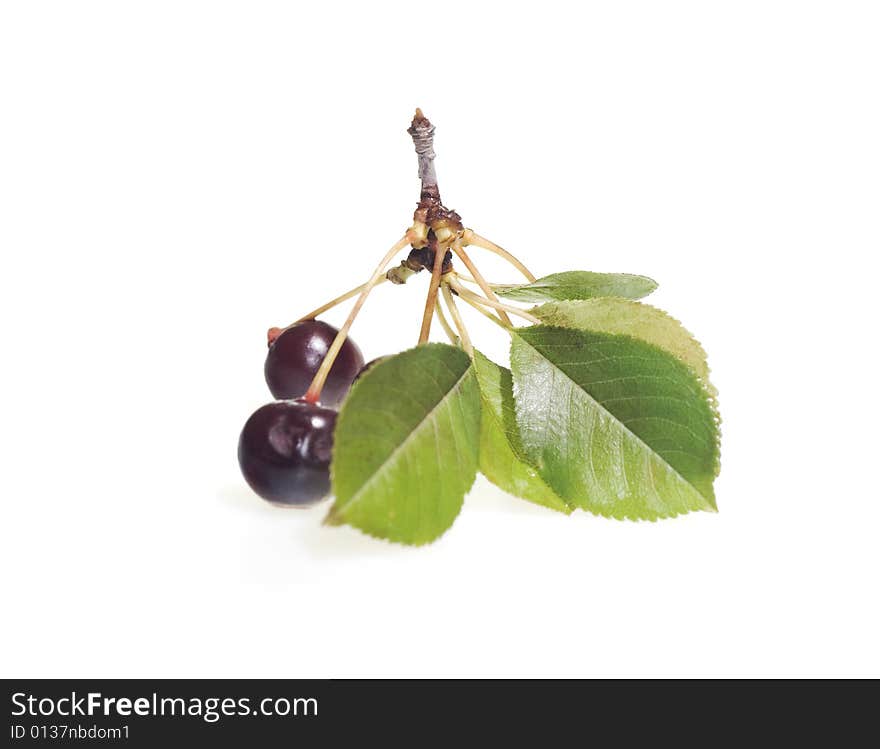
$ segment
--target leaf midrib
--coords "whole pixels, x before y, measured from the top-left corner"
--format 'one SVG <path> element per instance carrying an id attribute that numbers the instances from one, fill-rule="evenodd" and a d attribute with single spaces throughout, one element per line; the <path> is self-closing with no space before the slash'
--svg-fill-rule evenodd
<path id="1" fill-rule="evenodd" d="M 539 305 L 528 311 L 547 325 L 575 330 L 586 330 L 616 335 L 626 335 L 659 347 L 674 355 L 691 369 L 708 395 L 714 399 L 718 394 L 711 382 L 707 354 L 702 344 L 682 322 L 664 310 L 644 302 L 626 298 L 595 297 L 590 299 L 574 300 L 556 300 Z M 636 330 L 613 329 L 601 324 L 603 314 L 614 313 L 619 316 L 623 311 L 636 313 L 629 321 L 629 325 L 645 323 L 663 336 L 664 342 L 641 335 Z M 590 310 L 598 310 L 598 318 L 589 319 Z M 654 323 L 671 328 L 667 330 L 656 327 Z M 679 341 L 674 337 L 677 333 L 682 334 Z M 587 314 L 585 321 L 581 314 Z"/>
<path id="2" fill-rule="evenodd" d="M 517 337 L 531 348 L 550 364 L 565 378 L 571 383 L 612 420 L 620 425 L 622 429 L 665 465 L 697 494 L 709 507 L 713 507 L 712 501 L 703 495 L 699 489 L 695 486 L 639 436 L 630 429 L 616 416 L 607 409 L 567 373 L 553 362 L 535 346 L 530 342 L 521 336 Z"/>
<path id="3" fill-rule="evenodd" d="M 414 427 L 406 437 L 377 468 L 373 473 L 350 498 L 340 506 L 338 512 L 342 512 L 356 503 L 383 471 L 385 467 L 395 459 L 399 452 L 403 450 L 419 431 L 423 425 L 433 420 L 435 412 L 448 401 L 461 386 L 464 381 L 473 370 L 473 366 L 471 362 L 464 372 L 447 392 Z"/>

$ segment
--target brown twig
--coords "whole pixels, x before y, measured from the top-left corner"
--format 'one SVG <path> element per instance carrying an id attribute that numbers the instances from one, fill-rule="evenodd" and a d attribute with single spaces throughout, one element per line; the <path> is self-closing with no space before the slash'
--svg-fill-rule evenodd
<path id="1" fill-rule="evenodd" d="M 434 164 L 435 154 L 433 144 L 435 128 L 418 108 L 408 130 L 412 138 L 418 161 L 418 170 L 421 183 L 420 199 L 413 217 L 413 232 L 419 236 L 420 241 L 413 244 L 414 249 L 409 259 L 431 269 L 431 277 L 424 308 L 418 344 L 427 342 L 429 335 L 443 272 L 451 270 L 451 266 L 443 268 L 448 245 L 462 229 L 461 219 L 456 212 L 446 208 L 442 203 Z"/>
<path id="2" fill-rule="evenodd" d="M 431 122 L 424 116 L 421 109 L 417 108 L 411 124 L 407 131 L 412 137 L 418 160 L 418 173 L 422 188 L 422 200 L 426 195 L 440 203 L 440 196 L 434 164 L 435 154 L 433 147 L 433 139 L 435 128 Z"/>

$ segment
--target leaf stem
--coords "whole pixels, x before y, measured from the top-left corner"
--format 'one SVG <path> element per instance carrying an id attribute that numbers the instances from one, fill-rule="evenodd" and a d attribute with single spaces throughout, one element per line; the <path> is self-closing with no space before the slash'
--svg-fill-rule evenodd
<path id="1" fill-rule="evenodd" d="M 518 308 L 508 305 L 503 304 L 497 301 L 482 297 L 472 292 L 464 287 L 453 278 L 447 282 L 464 300 L 477 304 L 490 307 L 500 311 L 504 311 L 529 321 L 534 324 L 540 324 L 541 322 L 538 318 Z"/>
<path id="2" fill-rule="evenodd" d="M 493 290 L 499 288 L 508 288 L 513 287 L 524 286 L 527 284 L 517 284 L 499 283 L 489 282 L 488 284 Z M 477 284 L 476 279 L 458 270 L 456 274 L 459 280 L 474 284 Z"/>
<path id="3" fill-rule="evenodd" d="M 496 244 L 469 229 L 465 229 L 462 239 L 465 246 L 473 245 L 492 252 L 499 255 L 520 271 L 528 280 L 531 283 L 537 279 L 522 262 L 512 254 Z"/>
<path id="4" fill-rule="evenodd" d="M 507 326 L 495 315 L 489 312 L 489 311 L 463 296 L 459 297 L 471 307 L 485 317 L 504 330 L 509 333 L 513 330 L 513 326 Z"/>
<path id="5" fill-rule="evenodd" d="M 379 264 L 368 282 L 364 284 L 359 296 L 346 321 L 334 339 L 304 398 L 307 402 L 318 403 L 324 385 L 334 362 L 357 316 L 373 288 L 384 280 L 385 269 L 398 253 L 412 241 L 411 231 L 408 232 L 388 251 Z"/>
<path id="6" fill-rule="evenodd" d="M 480 273 L 464 249 L 460 240 L 457 238 L 453 243 L 452 248 L 453 252 L 459 257 L 471 273 L 485 295 L 491 300 L 498 302 L 497 298 L 489 285 Z M 499 308 L 497 313 L 503 322 L 509 325 L 513 325 L 505 310 Z"/>
<path id="7" fill-rule="evenodd" d="M 448 283 L 443 283 L 442 288 L 443 296 L 460 336 L 464 350 L 473 358 L 474 353 L 473 346 L 469 334 L 455 302 Z"/>
<path id="8" fill-rule="evenodd" d="M 442 309 L 439 298 L 437 298 L 435 306 L 435 313 L 439 321 L 451 343 L 457 346 L 459 343 L 459 338 L 449 323 Z"/>

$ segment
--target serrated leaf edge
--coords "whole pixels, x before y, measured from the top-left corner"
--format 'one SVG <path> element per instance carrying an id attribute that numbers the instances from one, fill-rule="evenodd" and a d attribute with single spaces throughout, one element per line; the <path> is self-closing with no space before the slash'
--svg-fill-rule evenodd
<path id="1" fill-rule="evenodd" d="M 631 279 L 642 279 L 654 284 L 652 288 L 644 293 L 639 299 L 647 297 L 659 288 L 659 283 L 652 278 L 641 274 L 594 271 L 573 271 L 569 270 L 552 273 L 537 279 L 533 282 L 522 284 L 507 284 L 494 286 L 493 290 L 499 297 L 512 298 L 509 294 L 526 289 L 538 292 L 547 288 L 553 288 L 552 284 L 542 283 L 547 277 L 569 273 L 591 273 L 596 275 L 613 276 L 625 276 Z M 587 301 L 591 299 L 605 298 L 626 299 L 630 301 L 637 301 L 628 297 L 609 295 L 598 295 L 584 299 L 555 299 L 547 296 L 546 303 L 569 301 Z"/>

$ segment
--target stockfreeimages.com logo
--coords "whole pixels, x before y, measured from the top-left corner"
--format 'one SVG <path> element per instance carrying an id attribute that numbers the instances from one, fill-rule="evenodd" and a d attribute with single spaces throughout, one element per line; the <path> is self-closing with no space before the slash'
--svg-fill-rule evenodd
<path id="1" fill-rule="evenodd" d="M 251 698 L 211 697 L 161 697 L 155 693 L 148 697 L 107 697 L 98 692 L 80 695 L 75 692 L 63 697 L 40 697 L 19 692 L 12 695 L 12 717 L 77 717 L 82 716 L 127 717 L 199 717 L 210 723 L 219 721 L 222 717 L 317 716 L 318 703 L 316 698 L 305 698 L 267 697 L 252 701 Z"/>

